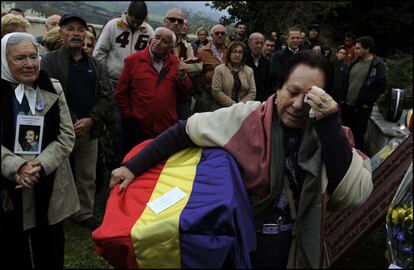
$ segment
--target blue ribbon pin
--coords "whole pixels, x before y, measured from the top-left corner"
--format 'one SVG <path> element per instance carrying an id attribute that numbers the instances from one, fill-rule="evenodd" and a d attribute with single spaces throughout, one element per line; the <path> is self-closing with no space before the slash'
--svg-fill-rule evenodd
<path id="1" fill-rule="evenodd" d="M 36 110 L 38 111 L 42 111 L 44 109 L 45 105 L 43 101 L 37 101 L 35 107 Z"/>

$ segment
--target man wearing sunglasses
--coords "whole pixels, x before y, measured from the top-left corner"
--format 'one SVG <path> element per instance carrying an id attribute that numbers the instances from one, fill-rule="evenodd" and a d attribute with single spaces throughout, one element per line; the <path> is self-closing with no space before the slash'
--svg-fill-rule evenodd
<path id="1" fill-rule="evenodd" d="M 166 16 L 164 19 L 164 26 L 174 32 L 176 36 L 180 35 L 184 21 L 184 17 L 182 12 L 179 8 L 174 8 L 167 11 Z"/>
<path id="2" fill-rule="evenodd" d="M 212 27 L 210 32 L 211 34 L 211 40 L 209 43 L 198 50 L 198 58 L 203 62 L 202 75 L 202 80 L 203 90 L 199 101 L 198 102 L 196 109 L 197 112 L 202 112 L 211 111 L 213 106 L 215 102 L 211 94 L 211 85 L 215 67 L 222 63 L 227 50 L 225 43 L 227 32 L 226 28 L 222 24 L 217 24 Z"/>
<path id="3" fill-rule="evenodd" d="M 201 79 L 199 76 L 201 73 L 202 65 L 201 60 L 195 57 L 192 45 L 185 39 L 186 33 L 183 34 L 184 23 L 186 20 L 188 25 L 188 20 L 184 18 L 183 14 L 181 10 L 177 8 L 174 8 L 167 11 L 166 16 L 164 19 L 164 26 L 170 30 L 173 31 L 177 38 L 177 40 L 173 48 L 172 53 L 177 57 L 179 61 L 183 62 L 182 64 L 186 66 L 186 69 L 191 78 L 194 87 L 201 84 Z M 190 115 L 191 99 L 188 99 L 177 105 L 177 111 L 179 119 L 183 120 L 187 119 Z M 192 93 L 197 92 L 197 90 L 193 88 Z"/>

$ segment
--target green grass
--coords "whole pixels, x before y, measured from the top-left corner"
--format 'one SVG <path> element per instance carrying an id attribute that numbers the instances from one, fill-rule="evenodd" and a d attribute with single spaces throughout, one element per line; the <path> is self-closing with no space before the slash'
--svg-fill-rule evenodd
<path id="1" fill-rule="evenodd" d="M 65 236 L 65 249 L 64 268 L 69 269 L 84 269 L 88 268 L 97 269 L 112 269 L 114 268 L 95 252 L 95 245 L 91 235 L 91 231 L 81 226 L 69 218 L 64 222 Z M 102 191 L 95 196 L 95 215 L 101 222 L 105 209 L 106 201 L 109 192 L 107 187 L 104 187 Z"/>
<path id="2" fill-rule="evenodd" d="M 91 232 L 74 222 L 69 218 L 64 222 L 65 234 L 66 238 L 65 245 L 65 257 L 64 268 L 69 269 L 112 269 L 114 268 L 95 252 L 95 245 L 91 236 Z M 356 268 L 365 269 L 370 269 L 374 268 L 386 269 L 389 264 L 386 259 L 384 254 L 387 249 L 383 225 L 373 229 L 371 233 L 362 238 L 331 267 L 333 269 L 352 269 Z M 108 183 L 105 183 L 103 190 L 95 196 L 95 214 L 98 219 L 102 220 L 109 192 L 108 187 Z M 109 179 L 108 175 L 104 178 Z"/>

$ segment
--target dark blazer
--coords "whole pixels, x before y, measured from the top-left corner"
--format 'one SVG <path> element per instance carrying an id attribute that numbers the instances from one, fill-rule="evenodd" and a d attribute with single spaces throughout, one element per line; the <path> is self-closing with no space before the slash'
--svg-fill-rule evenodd
<path id="1" fill-rule="evenodd" d="M 347 82 L 346 80 L 348 75 L 348 71 L 349 65 L 345 64 L 343 60 L 341 61 L 336 60 L 332 62 L 333 73 L 331 89 L 327 89 L 327 91 L 334 99 L 338 104 L 342 104 L 345 101 L 346 97 L 347 89 Z"/>
<path id="2" fill-rule="evenodd" d="M 277 39 L 274 39 L 275 45 L 275 51 L 278 51 L 282 49 L 282 43 L 280 39 L 279 38 L 275 38 Z"/>
<path id="3" fill-rule="evenodd" d="M 278 82 L 280 74 L 280 73 L 285 62 L 292 56 L 293 56 L 293 52 L 291 52 L 287 47 L 282 50 L 276 51 L 278 52 L 273 53 L 271 60 L 270 73 L 271 85 L 271 89 L 276 89 L 278 86 Z"/>
<path id="4" fill-rule="evenodd" d="M 245 64 L 253 69 L 256 88 L 256 101 L 265 101 L 272 94 L 270 82 L 269 76 L 270 62 L 265 57 L 261 56 L 259 60 L 259 64 L 257 68 L 254 62 L 253 57 L 250 51 L 246 52 Z"/>
<path id="5" fill-rule="evenodd" d="M 102 132 L 104 124 L 108 122 L 108 119 L 112 119 L 112 114 L 114 103 L 114 99 L 112 87 L 109 79 L 109 75 L 106 66 L 97 61 L 96 58 L 88 57 L 88 62 L 96 77 L 95 88 L 95 104 L 90 113 L 90 117 L 92 117 L 94 124 L 91 130 L 92 139 L 98 137 Z M 67 93 L 67 85 L 69 69 L 69 61 L 72 56 L 69 50 L 64 46 L 55 51 L 50 52 L 43 57 L 41 61 L 41 69 L 46 71 L 50 77 L 59 80 L 66 96 L 67 96 L 71 93 Z"/>

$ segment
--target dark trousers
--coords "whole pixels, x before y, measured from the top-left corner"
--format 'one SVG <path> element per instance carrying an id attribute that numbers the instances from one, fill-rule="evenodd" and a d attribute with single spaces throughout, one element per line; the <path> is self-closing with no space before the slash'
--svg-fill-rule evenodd
<path id="1" fill-rule="evenodd" d="M 122 117 L 117 106 L 116 101 L 114 101 L 115 103 L 112 109 L 112 118 L 109 124 L 108 125 L 108 129 L 111 131 L 112 135 L 112 145 L 114 153 L 114 163 L 111 169 L 118 168 L 123 158 L 122 153 Z M 110 78 L 110 79 L 112 86 L 114 92 L 118 81 L 112 78 Z"/>
<path id="2" fill-rule="evenodd" d="M 141 129 L 134 119 L 130 118 L 123 118 L 122 125 L 122 143 L 121 152 L 122 160 L 128 152 L 134 147 L 140 143 L 148 139 L 154 138 L 154 136 L 149 135 L 149 134 Z"/>
<path id="3" fill-rule="evenodd" d="M 355 142 L 355 147 L 361 151 L 365 152 L 364 141 L 364 136 L 366 132 L 368 123 L 372 112 L 372 107 L 365 108 L 358 106 L 351 106 L 343 103 L 341 110 L 342 122 L 343 125 L 348 126 L 351 130 L 353 134 Z"/>
<path id="4" fill-rule="evenodd" d="M 64 247 L 65 239 L 63 227 L 63 222 L 52 225 L 39 226 L 25 231 L 22 230 L 22 225 L 21 211 L 14 210 L 14 211 L 0 213 L 1 220 L 0 223 L 0 237 L 1 241 L 0 256 L 0 262 L 3 269 L 17 268 L 20 269 L 33 269 L 32 262 L 32 258 L 35 269 L 64 269 Z M 30 244 L 31 244 L 32 255 L 30 251 Z"/>
<path id="5" fill-rule="evenodd" d="M 114 106 L 113 112 L 114 124 L 112 132 L 113 144 L 113 148 L 115 157 L 115 161 L 114 168 L 117 168 L 120 164 L 123 158 L 122 153 L 122 117 L 117 107 L 118 106 Z"/>
<path id="6" fill-rule="evenodd" d="M 178 119 L 181 120 L 186 120 L 188 119 L 190 115 L 190 111 L 191 99 L 188 101 L 187 101 L 177 104 L 177 109 Z"/>
<path id="7" fill-rule="evenodd" d="M 257 246 L 256 250 L 251 255 L 252 268 L 255 269 L 259 268 L 276 269 L 286 269 L 292 238 L 291 237 L 291 231 L 287 231 L 274 235 L 263 234 L 259 232 L 256 233 L 257 237 Z"/>

